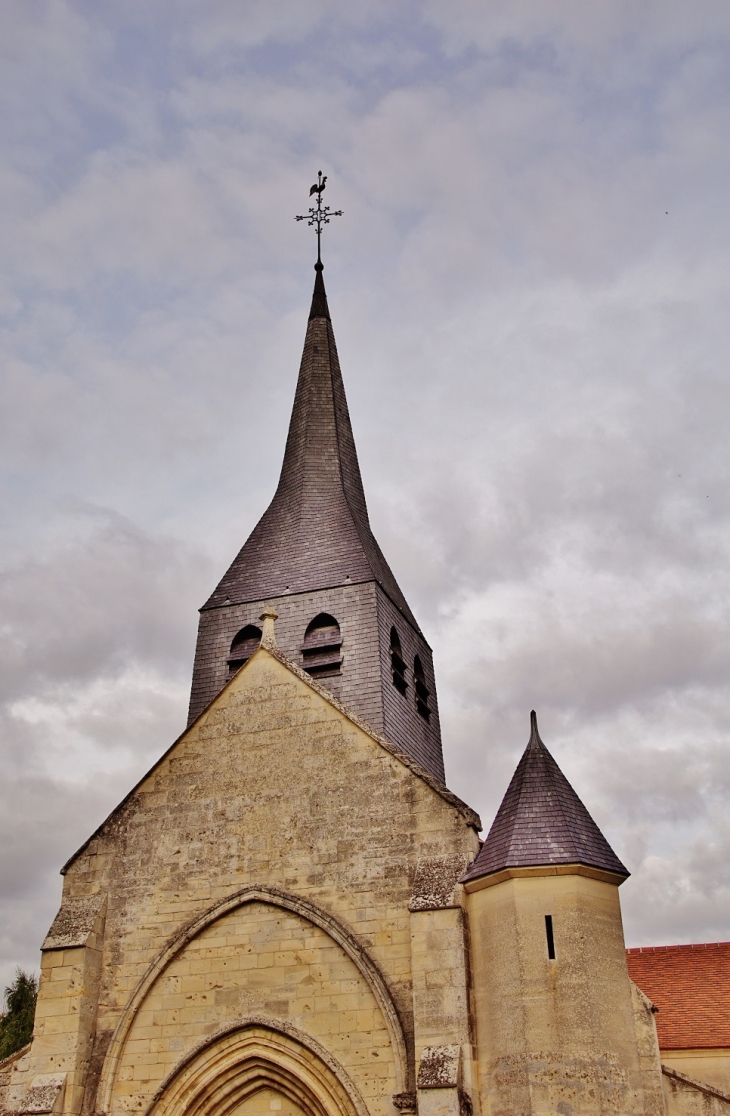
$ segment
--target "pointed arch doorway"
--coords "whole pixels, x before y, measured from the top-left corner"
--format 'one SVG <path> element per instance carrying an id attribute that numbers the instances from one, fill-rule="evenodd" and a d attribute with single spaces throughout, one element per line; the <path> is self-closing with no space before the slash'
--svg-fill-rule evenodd
<path id="1" fill-rule="evenodd" d="M 319 1044 L 288 1026 L 259 1019 L 250 1019 L 213 1037 L 187 1057 L 160 1088 L 148 1111 L 148 1116 L 368 1116 L 368 1111 L 359 1093 L 344 1071 Z"/>

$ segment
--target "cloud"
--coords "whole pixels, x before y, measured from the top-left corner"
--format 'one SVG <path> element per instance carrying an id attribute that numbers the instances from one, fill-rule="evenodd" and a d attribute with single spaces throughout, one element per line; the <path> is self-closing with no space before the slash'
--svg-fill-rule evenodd
<path id="1" fill-rule="evenodd" d="M 155 5 L 20 0 L 3 5 L 0 24 L 7 79 L 2 90 L 0 329 L 4 564 L 0 592 L 0 726 L 6 790 L 0 968 L 31 962 L 58 897 L 57 869 L 184 723 L 196 621 L 195 612 L 269 501 L 278 475 L 311 287 L 312 233 L 294 222 L 318 167 L 330 175 L 327 199 L 346 213 L 325 232 L 326 281 L 375 531 L 435 649 L 449 781 L 490 819 L 527 739 L 529 708 L 538 707 L 544 739 L 634 874 L 622 891 L 631 943 L 726 937 L 730 909 L 722 802 L 728 786 L 728 352 L 727 69 L 728 11 L 721 3 L 513 3 L 391 6 L 281 3 Z"/>

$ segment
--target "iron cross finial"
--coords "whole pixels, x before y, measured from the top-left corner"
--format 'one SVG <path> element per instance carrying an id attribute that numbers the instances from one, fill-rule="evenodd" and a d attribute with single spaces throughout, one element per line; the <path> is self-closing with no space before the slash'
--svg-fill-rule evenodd
<path id="1" fill-rule="evenodd" d="M 295 216 L 295 221 L 301 221 L 306 220 L 309 226 L 313 226 L 316 230 L 318 254 L 316 267 L 321 268 L 321 235 L 323 226 L 330 222 L 330 217 L 343 215 L 343 210 L 331 211 L 329 206 L 322 206 L 322 193 L 326 187 L 327 176 L 323 176 L 321 170 L 318 173 L 318 181 L 311 186 L 309 196 L 317 195 L 316 205 L 309 208 L 308 214 Z"/>

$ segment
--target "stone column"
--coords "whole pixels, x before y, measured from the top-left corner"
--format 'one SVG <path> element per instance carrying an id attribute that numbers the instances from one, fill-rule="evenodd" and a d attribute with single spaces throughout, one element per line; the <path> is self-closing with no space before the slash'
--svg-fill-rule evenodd
<path id="1" fill-rule="evenodd" d="M 19 1111 L 39 1116 L 43 1113 L 62 1113 L 66 1116 L 77 1116 L 81 1109 L 91 1047 L 96 1023 L 106 905 L 105 897 L 97 895 L 85 899 L 65 901 L 42 946 L 41 974 L 33 1040 L 27 1069 L 28 1093 Z"/>
<path id="2" fill-rule="evenodd" d="M 419 862 L 413 896 L 410 904 L 415 1056 L 417 1071 L 417 1095 L 419 1116 L 457 1116 L 472 1109 L 473 1066 L 472 1028 L 470 1018 L 469 964 L 464 911 L 461 906 L 462 888 L 455 883 L 464 868 L 463 859 L 437 858 Z"/>

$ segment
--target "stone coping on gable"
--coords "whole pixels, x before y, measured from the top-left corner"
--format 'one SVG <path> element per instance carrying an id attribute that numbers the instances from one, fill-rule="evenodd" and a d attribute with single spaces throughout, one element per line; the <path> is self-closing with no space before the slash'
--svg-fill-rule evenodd
<path id="1" fill-rule="evenodd" d="M 719 1099 L 730 1105 L 730 1095 L 719 1090 L 713 1086 L 688 1076 L 663 1064 L 662 1063 L 661 1070 L 663 1075 L 681 1084 L 697 1090 L 706 1095 L 712 1097 Z"/>

